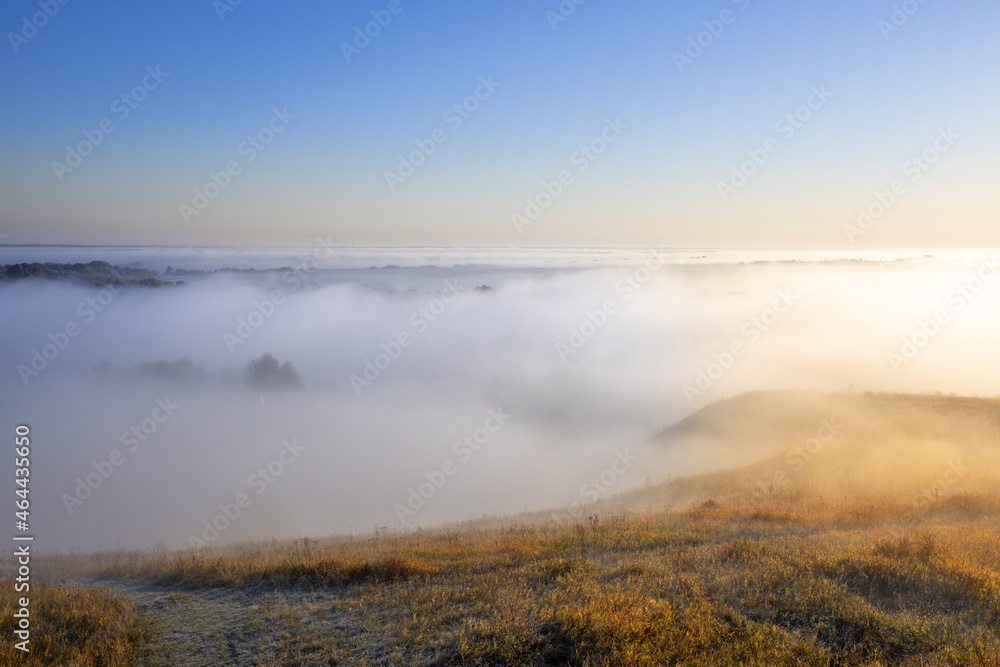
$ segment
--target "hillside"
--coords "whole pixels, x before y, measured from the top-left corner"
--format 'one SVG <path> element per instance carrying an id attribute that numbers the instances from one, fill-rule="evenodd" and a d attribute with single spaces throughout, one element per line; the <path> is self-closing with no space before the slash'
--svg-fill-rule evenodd
<path id="1" fill-rule="evenodd" d="M 751 393 L 709 407 L 656 436 L 664 448 L 704 448 L 718 456 L 718 471 L 639 489 L 574 513 L 563 510 L 412 534 L 242 545 L 184 553 L 118 553 L 48 560 L 49 572 L 70 578 L 89 571 L 91 585 L 100 585 L 146 625 L 119 624 L 136 639 L 135 651 L 170 664 L 225 664 L 238 654 L 240 664 L 351 665 L 1000 665 L 1000 461 L 997 445 L 997 400 L 933 396 L 778 393 Z"/>
<path id="2" fill-rule="evenodd" d="M 909 502 L 914 508 L 930 506 L 929 500 L 943 500 L 952 492 L 996 493 L 995 481 L 1000 470 L 1000 400 L 968 397 L 885 394 L 826 394 L 803 392 L 754 392 L 713 404 L 658 434 L 657 440 L 663 447 L 692 454 L 721 471 L 626 495 L 617 502 L 648 503 L 654 499 L 661 509 L 675 508 L 711 497 L 735 504 L 789 502 L 807 503 Z"/>

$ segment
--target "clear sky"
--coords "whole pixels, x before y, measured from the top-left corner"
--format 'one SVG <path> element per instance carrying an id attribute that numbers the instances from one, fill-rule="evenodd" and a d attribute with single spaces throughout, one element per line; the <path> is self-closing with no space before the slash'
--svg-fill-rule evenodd
<path id="1" fill-rule="evenodd" d="M 349 244 L 398 244 L 908 247 L 1000 245 L 994 196 L 999 151 L 1000 4 L 993 0 L 913 0 L 634 2 L 396 0 L 323 2 L 243 0 L 111 3 L 9 0 L 0 11 L 0 230 L 6 243 L 235 244 L 307 244 L 318 235 Z M 876 215 L 852 231 L 860 206 Z"/>

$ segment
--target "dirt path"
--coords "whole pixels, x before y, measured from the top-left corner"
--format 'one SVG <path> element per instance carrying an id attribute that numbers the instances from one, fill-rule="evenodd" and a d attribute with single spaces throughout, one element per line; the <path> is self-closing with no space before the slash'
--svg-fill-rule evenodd
<path id="1" fill-rule="evenodd" d="M 293 665 L 298 666 L 352 664 L 352 660 L 343 659 L 360 648 L 361 632 L 357 620 L 350 617 L 349 606 L 336 591 L 267 591 L 251 589 L 221 589 L 199 590 L 165 587 L 150 582 L 101 579 L 79 580 L 80 585 L 103 587 L 114 593 L 128 596 L 136 609 L 146 615 L 155 637 L 148 663 L 155 666 L 182 665 L 193 667 L 227 665 L 242 667 L 265 665 Z"/>

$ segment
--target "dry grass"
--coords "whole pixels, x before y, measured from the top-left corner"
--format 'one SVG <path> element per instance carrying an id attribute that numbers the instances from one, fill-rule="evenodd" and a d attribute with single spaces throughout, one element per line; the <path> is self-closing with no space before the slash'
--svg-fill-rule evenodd
<path id="1" fill-rule="evenodd" d="M 960 521 L 943 521 L 931 511 L 916 521 L 890 504 L 879 514 L 866 507 L 815 505 L 727 506 L 715 502 L 683 512 L 608 516 L 578 521 L 495 529 L 402 535 L 315 546 L 233 547 L 219 552 L 106 556 L 101 567 L 106 576 L 147 578 L 193 587 L 252 586 L 336 589 L 339 609 L 348 611 L 363 634 L 350 641 L 305 618 L 300 626 L 358 664 L 519 665 L 1000 665 L 1000 518 L 994 513 Z M 394 660 L 363 662 L 373 644 Z M 331 611 L 316 608 L 313 617 Z"/>
<path id="2" fill-rule="evenodd" d="M 32 583 L 29 593 L 15 593 L 13 579 L 0 580 L 0 634 L 5 638 L 0 650 L 0 665 L 58 665 L 66 667 L 121 667 L 138 664 L 148 637 L 145 624 L 135 615 L 127 598 L 111 595 L 101 589 L 70 587 Z M 30 595 L 30 653 L 24 653 L 15 647 L 14 632 L 16 625 L 13 615 L 18 608 L 18 597 Z"/>
<path id="3" fill-rule="evenodd" d="M 839 417 L 845 428 L 804 466 L 792 471 L 782 453 L 814 433 L 817 421 L 798 416 L 795 437 L 785 439 L 750 466 L 642 489 L 593 507 L 587 515 L 536 514 L 428 532 L 309 542 L 235 545 L 197 552 L 98 554 L 71 564 L 111 578 L 139 578 L 192 589 L 234 587 L 248 591 L 325 592 L 323 599 L 289 609 L 297 633 L 336 656 L 329 664 L 388 665 L 566 665 L 589 667 L 620 665 L 703 665 L 1000 666 L 1000 455 L 995 444 L 1000 422 L 997 401 L 934 398 L 898 399 L 892 414 L 881 395 L 864 404 L 867 411 Z M 961 457 L 968 471 L 926 496 L 952 457 Z M 788 481 L 762 495 L 759 483 L 783 468 Z M 750 412 L 768 415 L 754 396 Z M 950 409 L 962 418 L 942 427 Z M 850 397 L 833 401 L 841 407 L 861 399 Z M 283 664 L 319 664 L 289 657 Z"/>

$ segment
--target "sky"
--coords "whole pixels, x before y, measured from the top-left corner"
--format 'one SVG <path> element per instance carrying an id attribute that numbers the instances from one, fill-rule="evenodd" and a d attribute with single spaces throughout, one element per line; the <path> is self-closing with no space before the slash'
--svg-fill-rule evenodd
<path id="1" fill-rule="evenodd" d="M 835 3 L 745 0 L 692 3 L 549 0 L 533 3 L 402 0 L 340 3 L 205 0 L 105 4 L 67 0 L 13 0 L 0 7 L 0 241 L 8 244 L 303 245 L 320 236 L 345 244 L 422 245 L 907 248 L 1000 246 L 991 198 L 1000 138 L 997 122 L 1000 4 L 986 0 L 847 0 Z"/>

